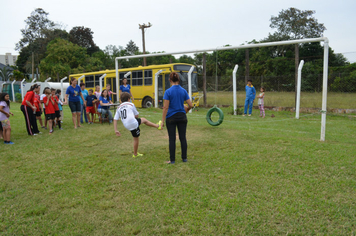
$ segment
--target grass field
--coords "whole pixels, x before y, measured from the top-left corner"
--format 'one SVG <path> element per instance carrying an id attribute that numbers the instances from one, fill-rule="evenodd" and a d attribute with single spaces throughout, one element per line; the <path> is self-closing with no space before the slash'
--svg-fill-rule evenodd
<path id="1" fill-rule="evenodd" d="M 356 109 L 356 93 L 344 93 L 328 92 L 327 97 L 327 109 Z M 266 92 L 264 102 L 265 100 L 265 106 L 290 107 L 295 107 L 295 92 Z M 220 91 L 216 93 L 214 92 L 207 92 L 207 102 L 209 105 L 213 105 L 217 104 L 222 105 L 233 105 L 233 95 L 232 91 L 226 92 Z M 314 93 L 302 92 L 301 95 L 300 108 L 322 108 L 322 93 Z M 241 106 L 244 105 L 246 93 L 243 91 L 237 91 L 237 104 Z M 203 99 L 201 99 L 201 104 L 203 104 Z M 257 99 L 254 104 L 257 105 Z"/>
<path id="2" fill-rule="evenodd" d="M 11 110 L 15 115 L 11 120 L 14 145 L 0 144 L 0 235 L 288 235 L 356 235 L 356 117 L 327 115 L 326 142 L 320 142 L 320 115 L 301 114 L 301 120 L 295 120 L 292 112 L 274 112 L 275 117 L 271 118 L 272 111 L 267 111 L 266 119 L 259 118 L 255 109 L 252 117 L 231 116 L 226 107 L 224 123 L 217 127 L 209 126 L 205 119 L 207 109 L 200 109 L 188 115 L 188 162 L 184 163 L 179 160 L 180 151 L 177 145 L 177 161 L 175 165 L 164 164 L 169 159 L 167 132 L 142 126 L 139 151 L 145 155 L 139 158 L 132 158 L 132 136 L 120 123 L 119 128 L 122 132 L 122 137 L 115 137 L 112 125 L 104 124 L 85 125 L 75 131 L 72 127 L 68 107 L 65 107 L 65 117 L 62 131 L 55 130 L 52 136 L 46 132 L 33 138 L 26 134 L 24 119 L 18 104 L 11 104 Z M 161 109 L 139 109 L 140 116 L 156 122 L 161 118 Z"/>

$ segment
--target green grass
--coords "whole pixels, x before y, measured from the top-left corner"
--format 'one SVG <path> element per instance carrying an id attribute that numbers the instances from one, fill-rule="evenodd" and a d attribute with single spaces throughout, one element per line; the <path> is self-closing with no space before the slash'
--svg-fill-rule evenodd
<path id="1" fill-rule="evenodd" d="M 112 125 L 104 124 L 87 125 L 74 131 L 67 106 L 62 131 L 55 130 L 53 136 L 44 131 L 40 136 L 31 137 L 26 134 L 24 119 L 18 104 L 11 104 L 11 110 L 15 115 L 11 120 L 14 145 L 0 145 L 0 235 L 202 235 L 289 235 L 355 235 L 356 231 L 356 117 L 327 115 L 326 142 L 320 142 L 320 115 L 301 114 L 301 120 L 295 120 L 292 112 L 274 112 L 275 117 L 271 118 L 272 111 L 267 111 L 266 119 L 259 118 L 255 109 L 252 117 L 233 116 L 228 114 L 229 109 L 223 109 L 225 116 L 224 122 L 218 127 L 209 126 L 205 119 L 207 109 L 200 109 L 188 115 L 188 163 L 181 163 L 179 145 L 177 145 L 177 161 L 174 166 L 163 163 L 169 159 L 167 130 L 161 131 L 142 125 L 139 150 L 144 156 L 140 158 L 132 158 L 132 135 L 119 124 L 123 137 L 115 137 Z M 140 116 L 156 122 L 161 118 L 161 110 L 151 109 L 139 109 Z"/>
<path id="2" fill-rule="evenodd" d="M 327 109 L 356 109 L 356 93 L 344 93 L 328 92 L 327 97 Z M 295 92 L 266 92 L 264 102 L 266 106 L 289 107 L 295 107 Z M 233 105 L 233 95 L 232 91 L 224 92 L 221 91 L 216 93 L 214 92 L 207 92 L 207 102 L 209 105 L 213 105 L 217 104 L 222 105 Z M 322 93 L 316 93 L 302 92 L 301 95 L 300 108 L 322 108 Z M 237 91 L 237 103 L 240 107 L 244 105 L 246 93 L 243 91 Z M 201 104 L 203 104 L 203 97 L 200 101 Z M 258 103 L 256 98 L 255 105 Z"/>

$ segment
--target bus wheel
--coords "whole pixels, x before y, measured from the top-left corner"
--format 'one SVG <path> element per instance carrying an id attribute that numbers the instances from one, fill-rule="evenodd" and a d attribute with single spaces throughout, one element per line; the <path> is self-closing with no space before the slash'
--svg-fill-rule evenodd
<path id="1" fill-rule="evenodd" d="M 151 97 L 148 97 L 144 98 L 144 99 L 142 103 L 142 107 L 145 108 L 149 108 L 153 106 L 153 99 Z"/>
<path id="2" fill-rule="evenodd" d="M 222 110 L 215 106 L 209 110 L 206 116 L 206 119 L 209 124 L 213 126 L 217 126 L 221 124 L 222 123 L 224 118 L 224 114 L 223 114 Z M 212 121 L 211 116 L 211 115 L 213 112 L 217 112 L 219 114 L 219 118 L 217 122 Z"/>

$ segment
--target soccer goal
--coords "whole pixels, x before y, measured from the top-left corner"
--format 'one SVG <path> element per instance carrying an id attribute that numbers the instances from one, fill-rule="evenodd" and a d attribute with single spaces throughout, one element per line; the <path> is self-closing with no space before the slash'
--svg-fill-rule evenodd
<path id="1" fill-rule="evenodd" d="M 322 99 L 321 122 L 321 129 L 320 140 L 325 141 L 326 112 L 327 110 L 327 93 L 328 71 L 329 42 L 328 38 L 324 37 L 318 38 L 304 39 L 294 40 L 282 41 L 253 44 L 234 46 L 221 47 L 208 49 L 186 51 L 163 53 L 138 55 L 117 57 L 115 59 L 116 81 L 116 90 L 119 94 L 119 84 L 118 65 L 118 61 L 125 59 L 142 58 L 151 57 L 171 55 L 182 54 L 198 53 L 218 51 L 236 49 L 245 49 L 262 47 L 266 47 L 286 45 L 303 43 L 320 42 L 324 42 L 323 74 L 323 84 Z M 236 96 L 234 96 L 234 105 L 236 100 Z M 192 90 L 189 86 L 189 92 Z M 235 104 L 233 109 L 236 109 Z"/>

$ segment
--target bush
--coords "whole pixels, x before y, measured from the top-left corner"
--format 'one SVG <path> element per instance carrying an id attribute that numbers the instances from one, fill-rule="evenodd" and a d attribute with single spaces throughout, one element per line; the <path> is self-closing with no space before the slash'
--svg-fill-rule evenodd
<path id="1" fill-rule="evenodd" d="M 15 96 L 16 102 L 21 102 L 22 100 L 22 95 L 19 93 L 15 93 Z"/>

